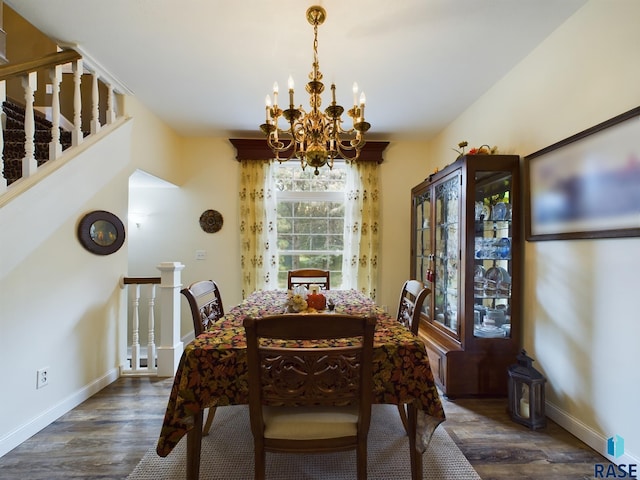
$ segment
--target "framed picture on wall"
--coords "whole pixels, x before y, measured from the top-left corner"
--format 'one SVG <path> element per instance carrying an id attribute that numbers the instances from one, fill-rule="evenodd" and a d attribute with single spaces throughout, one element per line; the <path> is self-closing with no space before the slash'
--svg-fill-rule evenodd
<path id="1" fill-rule="evenodd" d="M 525 220 L 526 237 L 528 241 L 547 240 L 626 237 L 640 236 L 640 106 L 534 153 L 524 157 L 525 183 Z"/>

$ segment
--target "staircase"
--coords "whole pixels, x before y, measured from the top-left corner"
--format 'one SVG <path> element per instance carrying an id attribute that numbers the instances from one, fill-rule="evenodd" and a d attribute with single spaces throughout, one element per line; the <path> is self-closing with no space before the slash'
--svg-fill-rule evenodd
<path id="1" fill-rule="evenodd" d="M 99 133 L 103 127 L 114 126 L 123 116 L 118 107 L 116 96 L 131 94 L 129 90 L 109 74 L 104 72 L 93 60 L 88 60 L 81 52 L 69 49 L 52 53 L 36 59 L 16 64 L 0 65 L 0 118 L 4 127 L 0 130 L 0 146 L 2 166 L 0 180 L 0 207 L 41 179 L 35 175 L 44 163 L 61 160 L 64 150 L 68 161 L 71 152 L 90 136 Z M 34 105 L 39 76 L 43 77 L 51 91 L 50 104 L 46 107 L 52 113 L 46 117 Z M 23 92 L 7 96 L 7 79 L 19 78 Z M 72 119 L 67 120 L 62 117 L 61 112 L 63 106 L 72 113 Z M 84 122 L 82 118 L 83 106 L 90 114 Z M 87 87 L 81 89 L 81 83 Z"/>
<path id="2" fill-rule="evenodd" d="M 8 185 L 22 177 L 22 159 L 26 156 L 25 145 L 25 108 L 10 100 L 5 100 L 2 105 L 2 110 L 6 117 L 6 123 L 4 131 L 4 148 L 3 153 L 4 167 L 2 173 Z M 35 158 L 39 167 L 49 160 L 49 151 L 52 138 L 52 123 L 39 112 L 34 112 L 35 138 Z M 72 143 L 71 132 L 60 127 L 60 141 L 63 151 L 70 147 Z"/>

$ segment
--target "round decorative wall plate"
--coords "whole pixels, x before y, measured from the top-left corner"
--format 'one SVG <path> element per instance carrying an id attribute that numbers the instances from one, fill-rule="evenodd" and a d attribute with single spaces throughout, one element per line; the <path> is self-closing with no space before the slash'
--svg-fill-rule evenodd
<path id="1" fill-rule="evenodd" d="M 207 210 L 200 216 L 200 220 L 199 220 L 201 228 L 207 233 L 213 233 L 217 232 L 222 228 L 223 222 L 223 217 L 218 211 L 214 210 Z"/>

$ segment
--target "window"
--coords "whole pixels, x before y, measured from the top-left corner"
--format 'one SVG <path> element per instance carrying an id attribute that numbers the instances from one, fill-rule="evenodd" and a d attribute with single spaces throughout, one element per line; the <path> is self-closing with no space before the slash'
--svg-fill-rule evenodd
<path id="1" fill-rule="evenodd" d="M 277 211 L 277 240 L 279 260 L 278 273 L 278 288 L 287 288 L 287 272 L 292 269 L 305 268 L 317 268 L 329 270 L 331 274 L 331 286 L 338 289 L 342 283 L 342 265 L 344 245 L 345 194 L 347 171 L 343 163 L 335 163 L 333 169 L 322 168 L 317 176 L 309 166 L 304 172 L 298 162 L 290 161 L 277 166 L 275 176 Z"/>

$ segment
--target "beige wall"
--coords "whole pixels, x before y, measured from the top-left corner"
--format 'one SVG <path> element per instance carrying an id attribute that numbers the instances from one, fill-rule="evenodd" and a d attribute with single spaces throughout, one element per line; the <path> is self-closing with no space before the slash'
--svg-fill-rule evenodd
<path id="1" fill-rule="evenodd" d="M 129 274 L 133 276 L 158 275 L 157 265 L 164 261 L 179 261 L 185 265 L 182 275 L 182 284 L 186 285 L 200 279 L 214 279 L 218 284 L 223 295 L 224 307 L 228 309 L 241 301 L 240 258 L 240 246 L 238 220 L 239 163 L 234 160 L 235 150 L 226 139 L 192 138 L 182 140 L 180 155 L 175 163 L 180 165 L 177 188 L 132 188 L 130 194 L 130 211 L 144 213 L 145 217 L 139 228 L 134 223 L 129 222 Z M 223 228 L 215 234 L 209 234 L 200 229 L 199 220 L 202 213 L 208 209 L 218 210 L 223 216 Z M 182 298 L 182 336 L 194 329 L 185 302 Z M 204 260 L 195 260 L 196 250 L 204 250 L 207 256 Z"/>
<path id="2" fill-rule="evenodd" d="M 34 186 L 0 208 L 0 366 L 0 376 L 3 380 L 3 393 L 0 412 L 0 455 L 27 438 L 87 397 L 117 378 L 120 357 L 119 346 L 120 292 L 117 281 L 126 269 L 127 257 L 126 245 L 112 256 L 99 256 L 86 251 L 78 242 L 76 232 L 79 219 L 92 210 L 106 210 L 126 219 L 128 166 L 130 159 L 131 122 L 126 122 L 98 141 L 87 142 L 87 147 L 72 161 L 63 165 Z M 36 391 L 36 371 L 44 366 L 49 369 L 49 385 Z"/>
<path id="3" fill-rule="evenodd" d="M 14 64 L 19 63 L 56 52 L 56 44 L 45 36 L 28 22 L 6 5 L 1 5 L 4 16 L 4 27 L 7 45 L 6 56 L 9 63 Z M 24 104 L 24 92 L 18 77 L 7 80 L 7 97 Z M 46 77 L 46 72 L 43 70 L 38 72 L 38 87 L 35 93 L 36 105 L 42 105 L 45 97 L 45 85 L 48 81 Z"/>
<path id="4" fill-rule="evenodd" d="M 638 317 L 637 287 L 640 283 L 640 238 L 622 239 L 534 242 L 525 244 L 524 348 L 536 359 L 536 365 L 547 377 L 548 413 L 600 452 L 606 452 L 605 439 L 615 434 L 624 437 L 627 453 L 637 464 L 640 457 L 640 417 L 637 412 L 637 399 L 640 395 L 640 373 L 636 354 L 640 328 Z M 640 28 L 640 3 L 635 0 L 591 0 L 516 67 L 438 136 L 431 144 L 430 163 L 435 167 L 451 161 L 451 148 L 464 138 L 472 146 L 487 143 L 498 146 L 502 152 L 526 155 L 640 105 Z M 621 457 L 617 462 L 634 463 L 629 457 Z"/>
<path id="5" fill-rule="evenodd" d="M 381 252 L 379 260 L 378 303 L 386 306 L 391 313 L 397 313 L 400 291 L 405 280 L 409 279 L 410 269 L 410 244 L 411 188 L 426 178 L 429 173 L 427 161 L 429 157 L 426 143 L 414 142 L 392 142 L 386 149 L 380 173 L 381 195 L 381 210 L 380 240 Z"/>

